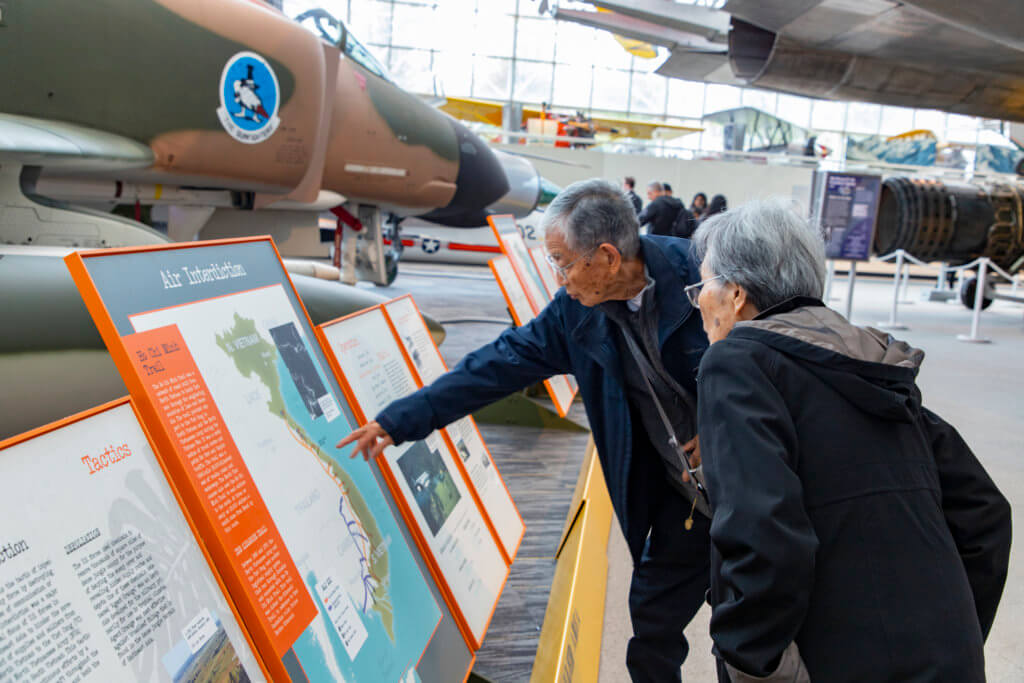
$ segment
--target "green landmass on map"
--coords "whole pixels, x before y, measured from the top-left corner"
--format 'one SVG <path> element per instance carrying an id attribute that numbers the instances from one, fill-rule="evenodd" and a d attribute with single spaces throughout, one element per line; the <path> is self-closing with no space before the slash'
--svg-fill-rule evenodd
<path id="1" fill-rule="evenodd" d="M 389 557 L 380 531 L 369 507 L 349 474 L 317 444 L 288 412 L 281 391 L 281 379 L 277 367 L 278 352 L 276 346 L 259 335 L 254 321 L 234 313 L 234 325 L 228 330 L 216 335 L 216 344 L 229 355 L 240 373 L 248 379 L 255 374 L 270 392 L 270 399 L 267 403 L 268 410 L 286 423 L 288 427 L 308 448 L 341 481 L 350 503 L 370 541 L 370 552 L 369 563 L 371 573 L 377 578 L 372 608 L 380 615 L 383 625 L 390 638 L 394 642 L 393 609 L 388 593 L 387 584 Z"/>

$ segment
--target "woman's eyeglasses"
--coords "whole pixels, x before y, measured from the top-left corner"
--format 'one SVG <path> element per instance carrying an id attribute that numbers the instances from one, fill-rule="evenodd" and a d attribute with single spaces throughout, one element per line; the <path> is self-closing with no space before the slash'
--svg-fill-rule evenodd
<path id="1" fill-rule="evenodd" d="M 717 275 L 685 287 L 684 291 L 693 308 L 699 309 L 698 300 L 701 291 L 704 285 L 715 280 L 722 278 L 722 275 Z"/>

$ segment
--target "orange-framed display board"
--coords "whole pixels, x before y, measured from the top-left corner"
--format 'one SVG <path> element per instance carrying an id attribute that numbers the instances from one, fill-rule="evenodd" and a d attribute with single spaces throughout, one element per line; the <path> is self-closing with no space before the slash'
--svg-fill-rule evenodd
<path id="1" fill-rule="evenodd" d="M 270 237 L 72 253 L 66 260 L 78 288 L 165 461 L 168 472 L 188 508 L 273 680 L 406 680 L 421 663 L 451 679 L 463 678 L 473 657 L 453 620 L 433 597 L 435 588 L 408 539 L 374 468 L 332 445 L 357 425 Z M 422 656 L 435 646 L 450 656 Z"/>
<path id="2" fill-rule="evenodd" d="M 498 538 L 507 562 L 511 564 L 516 556 L 526 529 L 524 522 L 472 416 L 468 415 L 443 428 L 441 432 L 451 449 L 457 453 Z M 419 387 L 432 383 L 448 370 L 446 365 L 412 296 L 408 294 L 384 303 L 382 307 L 394 333 L 404 351 Z"/>
<path id="3" fill-rule="evenodd" d="M 529 322 L 533 317 L 528 297 L 507 256 L 502 256 L 488 261 L 489 265 L 497 281 L 517 326 L 521 326 Z M 568 412 L 575 395 L 574 384 L 567 375 L 557 375 L 544 380 L 544 384 L 559 415 L 564 418 Z"/>
<path id="4" fill-rule="evenodd" d="M 436 431 L 421 441 L 409 442 L 388 448 L 376 459 L 428 565 L 473 648 L 480 648 L 509 572 L 495 533 L 458 457 Z M 393 333 L 382 307 L 377 306 L 319 325 L 318 330 L 330 361 L 348 396 L 359 421 L 364 424 L 394 400 L 414 392 L 417 387 L 411 364 Z"/>
<path id="5" fill-rule="evenodd" d="M 544 248 L 540 247 L 533 247 L 528 249 L 529 254 L 537 272 L 541 279 L 549 299 L 553 299 L 560 287 L 558 286 L 554 270 L 546 259 Z"/>
<path id="6" fill-rule="evenodd" d="M 506 278 L 506 283 L 499 282 L 511 310 L 512 302 L 508 297 L 510 290 L 521 289 L 521 294 L 513 292 L 519 304 L 518 311 L 512 311 L 518 325 L 524 325 L 538 315 L 552 299 L 553 295 L 523 238 L 512 215 L 488 215 L 488 221 L 514 276 Z M 567 375 L 545 379 L 545 386 L 560 416 L 565 417 L 578 389 L 575 379 Z M 519 281 L 518 287 L 512 282 L 513 278 Z"/>
<path id="7" fill-rule="evenodd" d="M 537 272 L 541 279 L 548 295 L 552 299 L 560 288 L 557 283 L 554 269 L 547 260 L 543 247 L 533 247 L 528 250 L 529 254 Z M 565 378 L 574 397 L 578 391 L 578 385 L 573 375 L 566 375 Z"/>
<path id="8" fill-rule="evenodd" d="M 502 252 L 509 260 L 513 270 L 520 281 L 534 318 L 551 301 L 552 295 L 548 292 L 543 279 L 531 258 L 529 250 L 516 223 L 513 215 L 509 214 L 487 216 L 488 221 Z"/>
<path id="9" fill-rule="evenodd" d="M 5 680 L 99 680 L 170 681 L 208 679 L 215 670 L 227 680 L 264 680 L 265 674 L 245 630 L 176 494 L 129 399 L 123 398 L 0 442 L 0 515 L 5 521 L 0 581 L 0 669 Z"/>

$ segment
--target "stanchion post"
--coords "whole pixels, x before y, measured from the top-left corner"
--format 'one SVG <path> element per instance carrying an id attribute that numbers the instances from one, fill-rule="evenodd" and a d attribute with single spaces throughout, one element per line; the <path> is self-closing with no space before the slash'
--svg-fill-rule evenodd
<path id="1" fill-rule="evenodd" d="M 835 273 L 835 263 L 833 259 L 828 259 L 827 262 L 826 275 L 823 298 L 826 303 L 831 300 L 831 291 Z"/>
<path id="2" fill-rule="evenodd" d="M 849 321 L 852 313 L 853 294 L 856 277 L 856 261 L 852 260 L 849 263 L 848 279 L 846 297 L 845 316 Z"/>
<path id="3" fill-rule="evenodd" d="M 983 257 L 979 260 L 978 277 L 976 281 L 976 288 L 970 335 L 958 335 L 958 340 L 969 343 L 990 343 L 991 339 L 978 337 L 978 333 L 980 325 L 980 318 L 987 277 L 987 269 L 989 262 L 988 257 Z"/>
<path id="4" fill-rule="evenodd" d="M 877 325 L 883 329 L 900 330 L 908 329 L 906 325 L 900 324 L 897 319 L 902 277 L 902 272 L 904 268 L 905 251 L 899 248 L 895 253 L 896 255 L 896 268 L 894 276 L 892 304 L 889 319 Z M 848 312 L 850 305 L 848 302 Z M 849 320 L 849 311 L 847 317 Z"/>
<path id="5" fill-rule="evenodd" d="M 909 290 L 909 284 L 910 274 L 909 272 L 910 264 L 906 262 L 903 267 L 902 284 L 901 288 L 902 294 L 901 303 L 906 304 L 912 304 L 915 302 L 908 297 Z"/>

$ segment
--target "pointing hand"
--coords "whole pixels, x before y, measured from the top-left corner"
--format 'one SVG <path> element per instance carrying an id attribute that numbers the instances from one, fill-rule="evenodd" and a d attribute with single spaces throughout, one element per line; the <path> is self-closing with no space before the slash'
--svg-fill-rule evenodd
<path id="1" fill-rule="evenodd" d="M 346 437 L 336 444 L 336 448 L 341 448 L 353 442 L 357 443 L 350 456 L 354 458 L 361 453 L 366 461 L 376 458 L 386 447 L 394 444 L 393 440 L 376 421 L 372 421 L 367 424 L 355 430 Z"/>

